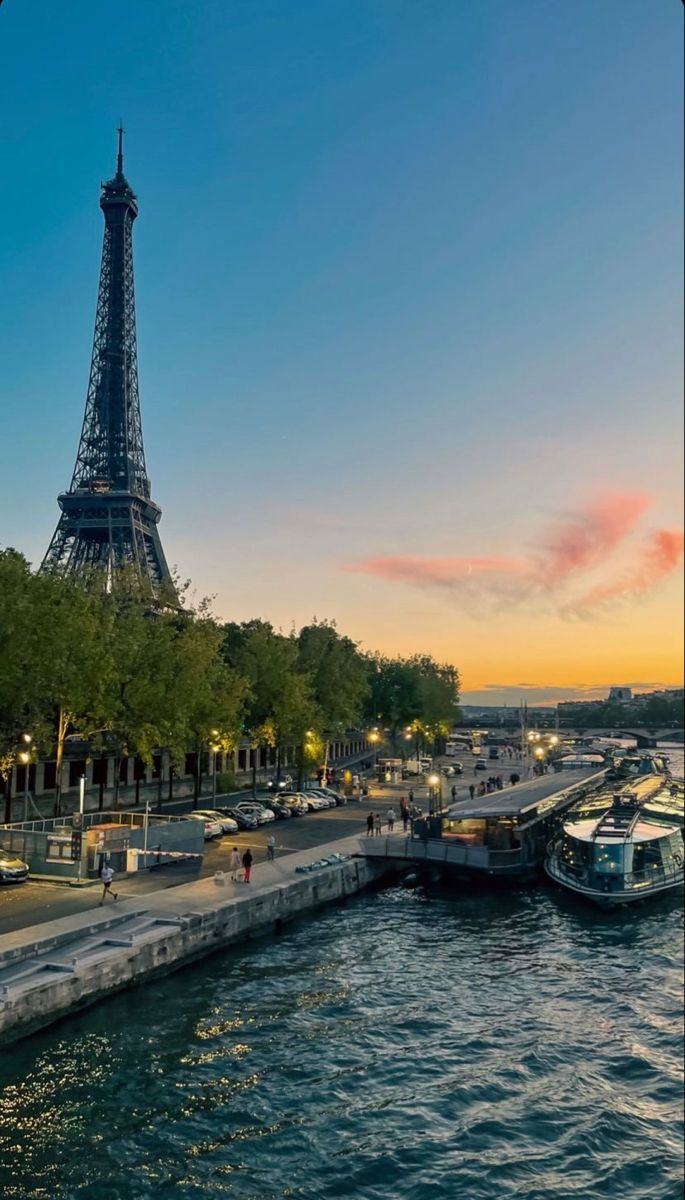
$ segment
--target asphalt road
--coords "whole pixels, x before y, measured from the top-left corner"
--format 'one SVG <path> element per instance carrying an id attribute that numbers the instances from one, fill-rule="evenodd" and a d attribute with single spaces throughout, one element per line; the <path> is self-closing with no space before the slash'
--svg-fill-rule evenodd
<path id="1" fill-rule="evenodd" d="M 408 792 L 408 784 L 373 787 L 370 796 L 364 800 L 351 800 L 345 806 L 274 822 L 253 831 L 245 831 L 206 843 L 204 858 L 196 863 L 191 860 L 175 862 L 121 880 L 112 886 L 119 896 L 117 903 L 139 900 L 157 890 L 177 886 L 227 869 L 231 850 L 235 844 L 241 851 L 249 845 L 257 865 L 266 859 L 266 842 L 271 831 L 275 835 L 277 856 L 309 848 L 316 849 L 326 843 L 366 831 L 366 816 L 372 811 L 384 813 L 391 805 L 398 814 L 400 796 Z M 22 884 L 4 885 L 0 890 L 0 937 L 5 933 L 98 907 L 102 889 L 96 880 L 92 886 L 77 888 L 65 884 L 29 880 Z M 413 782 L 416 802 L 425 806 L 426 789 Z"/>
<path id="2" fill-rule="evenodd" d="M 271 831 L 275 835 L 277 856 L 310 848 L 314 850 L 327 843 L 358 833 L 365 833 L 368 812 L 385 812 L 391 805 L 398 815 L 400 797 L 413 789 L 415 802 L 427 810 L 428 789 L 414 778 L 398 785 L 371 785 L 371 795 L 363 800 L 350 800 L 345 806 L 274 822 L 253 831 L 239 832 L 206 844 L 202 861 L 177 861 L 121 880 L 113 885 L 119 896 L 117 903 L 139 900 L 161 889 L 174 887 L 227 869 L 231 850 L 235 844 L 241 851 L 249 845 L 257 865 L 266 859 L 266 842 Z M 0 935 L 97 907 L 102 891 L 98 881 L 78 889 L 67 884 L 27 880 L 24 884 L 0 886 Z M 518 765 L 506 761 L 489 764 L 493 770 L 475 775 L 466 759 L 464 775 L 451 779 L 443 778 L 443 795 L 449 803 L 452 786 L 457 788 L 456 800 L 468 798 L 468 786 L 492 773 L 506 776 Z M 175 801 L 171 810 L 178 815 L 190 809 L 191 801 Z M 202 805 L 209 807 L 208 798 L 202 797 Z M 259 798 L 268 803 L 268 796 L 262 793 Z"/>

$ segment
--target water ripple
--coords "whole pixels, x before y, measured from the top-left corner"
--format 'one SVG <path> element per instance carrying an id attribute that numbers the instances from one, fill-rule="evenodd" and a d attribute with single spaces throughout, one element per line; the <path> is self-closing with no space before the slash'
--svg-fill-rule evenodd
<path id="1" fill-rule="evenodd" d="M 276 941 L 218 956 L 160 983 L 123 994 L 4 1053 L 0 1100 L 0 1195 L 7 1200 L 207 1200 L 581 1200 L 673 1200 L 682 1194 L 682 926 L 679 902 L 669 896 L 644 909 L 606 916 L 547 889 L 491 896 L 427 894 L 399 889 L 370 895 L 293 927 Z"/>

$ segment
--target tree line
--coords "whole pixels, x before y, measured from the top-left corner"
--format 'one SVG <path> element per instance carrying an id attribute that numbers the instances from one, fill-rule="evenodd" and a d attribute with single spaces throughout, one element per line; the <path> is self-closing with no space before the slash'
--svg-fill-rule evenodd
<path id="1" fill-rule="evenodd" d="M 297 746 L 299 774 L 326 760 L 328 743 L 349 728 L 377 727 L 387 731 L 394 750 L 439 743 L 458 717 L 459 672 L 427 655 L 391 658 L 363 651 L 357 643 L 337 630 L 334 621 L 318 620 L 284 635 L 265 620 L 222 623 L 211 612 L 209 602 L 190 603 L 186 584 L 179 605 L 153 608 L 141 595 L 136 576 L 126 571 L 116 574 L 105 589 L 99 572 L 80 579 L 34 570 L 20 552 L 0 550 L 0 773 L 7 784 L 27 733 L 40 755 L 56 757 L 58 791 L 66 737 L 77 736 L 89 744 L 91 754 L 136 755 L 149 766 L 155 752 L 166 751 L 178 771 L 188 751 L 232 751 L 246 738 L 252 748 L 270 747 L 279 766 L 282 747 Z"/>

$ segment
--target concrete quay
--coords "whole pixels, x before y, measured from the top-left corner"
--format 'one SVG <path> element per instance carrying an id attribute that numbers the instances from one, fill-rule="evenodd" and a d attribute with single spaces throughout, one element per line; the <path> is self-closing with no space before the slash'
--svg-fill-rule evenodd
<path id="1" fill-rule="evenodd" d="M 122 908 L 114 900 L 95 912 L 84 912 L 16 931 L 3 937 L 0 952 L 0 1044 L 11 1042 L 118 991 L 171 972 L 213 952 L 280 929 L 286 923 L 321 906 L 345 899 L 375 882 L 388 872 L 388 865 L 359 855 L 359 837 L 353 836 L 253 867 L 252 883 L 231 882 L 228 872 L 146 896 L 143 903 Z M 304 874 L 296 870 L 335 853 L 349 856 L 342 861 Z"/>

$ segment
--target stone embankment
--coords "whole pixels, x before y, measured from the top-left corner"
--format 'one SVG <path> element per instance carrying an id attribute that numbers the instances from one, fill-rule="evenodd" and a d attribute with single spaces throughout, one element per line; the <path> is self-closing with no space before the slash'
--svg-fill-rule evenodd
<path id="1" fill-rule="evenodd" d="M 21 930 L 3 937 L 0 946 L 0 1042 L 8 1043 L 127 987 L 153 979 L 216 951 L 278 930 L 288 922 L 323 905 L 340 901 L 377 881 L 387 870 L 387 865 L 357 855 L 359 840 L 355 836 L 312 850 L 296 853 L 254 869 L 251 884 L 231 882 L 227 874 L 151 894 L 144 903 L 110 902 L 100 909 L 94 899 L 94 910 Z M 332 852 L 352 855 L 342 862 L 303 874 L 296 870 Z"/>

